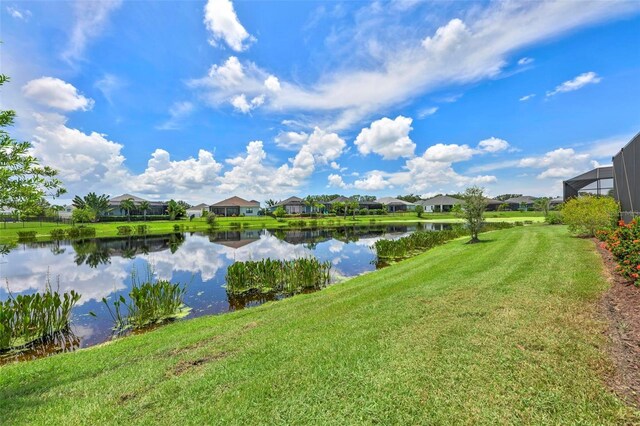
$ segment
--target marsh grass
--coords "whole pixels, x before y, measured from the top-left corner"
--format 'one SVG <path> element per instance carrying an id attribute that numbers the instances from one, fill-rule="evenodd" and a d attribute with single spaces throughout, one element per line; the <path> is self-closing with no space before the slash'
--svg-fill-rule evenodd
<path id="1" fill-rule="evenodd" d="M 142 281 L 134 268 L 131 276 L 132 286 L 127 300 L 123 295 L 113 302 L 113 310 L 106 298 L 102 299 L 114 322 L 114 330 L 119 333 L 132 329 L 133 330 L 140 329 L 171 320 L 182 318 L 188 315 L 191 309 L 184 304 L 184 297 L 186 290 L 186 286 L 179 283 L 172 283 L 166 280 L 157 280 L 154 276 L 153 270 L 148 267 L 146 277 Z"/>
<path id="2" fill-rule="evenodd" d="M 288 261 L 268 259 L 258 261 L 236 262 L 227 269 L 226 283 L 227 294 L 238 295 L 254 292 L 263 293 L 275 293 L 294 294 L 309 289 L 321 288 L 330 283 L 331 262 L 321 262 L 315 258 L 302 258 Z"/>
<path id="3" fill-rule="evenodd" d="M 469 235 L 469 231 L 463 226 L 454 226 L 453 229 L 440 231 L 418 231 L 408 236 L 393 240 L 377 240 L 373 247 L 375 249 L 379 262 L 385 265 L 392 261 L 403 259 L 416 255 L 424 251 L 443 244 L 450 240 L 464 236 Z M 514 225 L 504 222 L 496 222 L 492 223 L 484 223 L 480 232 L 486 232 L 501 229 L 511 228 Z"/>
<path id="4" fill-rule="evenodd" d="M 46 338 L 69 329 L 71 314 L 72 309 L 82 296 L 74 291 L 61 293 L 53 290 L 48 276 L 45 289 L 42 293 L 14 296 L 10 291 L 8 300 L 0 302 L 0 351 L 14 348 L 26 345 L 36 340 Z"/>

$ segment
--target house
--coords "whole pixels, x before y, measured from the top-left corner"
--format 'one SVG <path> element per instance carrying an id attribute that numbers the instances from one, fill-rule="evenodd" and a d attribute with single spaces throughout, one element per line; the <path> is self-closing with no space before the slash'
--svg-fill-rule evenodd
<path id="1" fill-rule="evenodd" d="M 147 216 L 152 215 L 165 215 L 168 207 L 168 203 L 163 201 L 151 201 L 129 194 L 123 194 L 119 196 L 109 199 L 109 206 L 111 210 L 104 215 L 107 216 L 128 216 L 129 214 L 126 210 L 121 208 L 121 203 L 126 200 L 130 199 L 134 202 L 136 209 L 130 212 L 131 215 L 141 215 L 146 214 Z M 149 203 L 149 209 L 144 212 L 138 208 L 143 201 Z"/>
<path id="2" fill-rule="evenodd" d="M 552 198 L 549 202 L 551 209 L 556 209 L 561 205 L 563 204 L 564 200 L 562 197 L 555 197 L 557 198 Z"/>
<path id="3" fill-rule="evenodd" d="M 71 219 L 73 211 L 76 208 L 72 205 L 63 205 L 58 212 L 58 217 L 62 219 Z"/>
<path id="4" fill-rule="evenodd" d="M 257 216 L 260 209 L 260 203 L 254 200 L 248 201 L 236 196 L 234 196 L 209 206 L 209 212 L 210 212 L 218 216 L 223 216 L 227 217 L 232 216 Z"/>
<path id="5" fill-rule="evenodd" d="M 527 211 L 533 209 L 534 203 L 537 198 L 530 196 L 521 196 L 519 197 L 514 197 L 503 201 L 503 203 L 509 205 L 510 210 L 515 211 L 520 210 Z"/>
<path id="6" fill-rule="evenodd" d="M 463 200 L 456 198 L 444 195 L 439 195 L 426 200 L 420 200 L 415 203 L 424 206 L 425 212 L 450 212 L 455 205 L 459 205 L 463 203 Z"/>
<path id="7" fill-rule="evenodd" d="M 391 213 L 398 212 L 415 211 L 416 204 L 404 201 L 396 198 L 390 197 L 383 197 L 376 200 L 380 204 L 387 207 L 387 211 Z"/>
<path id="8" fill-rule="evenodd" d="M 350 203 L 354 201 L 353 199 L 344 196 L 340 196 L 330 201 L 323 203 L 327 211 L 331 211 L 336 203 Z M 382 204 L 376 201 L 358 201 L 358 209 L 362 210 L 364 209 L 371 210 L 382 209 Z"/>
<path id="9" fill-rule="evenodd" d="M 288 214 L 301 214 L 307 212 L 307 207 L 304 200 L 298 197 L 293 196 L 277 203 L 269 208 L 270 211 L 273 212 L 279 207 L 283 207 L 287 215 Z"/>
<path id="10" fill-rule="evenodd" d="M 187 217 L 191 217 L 192 215 L 195 217 L 202 217 L 203 210 L 205 211 L 209 211 L 209 205 L 208 205 L 204 203 L 200 203 L 200 204 L 191 207 L 186 210 L 186 213 Z"/>
<path id="11" fill-rule="evenodd" d="M 486 211 L 497 211 L 502 204 L 504 204 L 504 202 L 496 199 L 486 198 L 485 200 L 487 204 L 486 205 Z"/>

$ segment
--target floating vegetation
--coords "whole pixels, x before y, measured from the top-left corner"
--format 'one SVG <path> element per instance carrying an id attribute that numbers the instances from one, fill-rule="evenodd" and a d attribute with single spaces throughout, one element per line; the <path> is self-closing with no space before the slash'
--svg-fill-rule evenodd
<path id="1" fill-rule="evenodd" d="M 301 258 L 287 261 L 267 259 L 258 261 L 237 262 L 228 267 L 226 279 L 228 294 L 237 295 L 253 292 L 264 293 L 277 293 L 294 294 L 309 289 L 319 289 L 330 283 L 331 262 L 321 262 L 315 258 Z"/>
<path id="2" fill-rule="evenodd" d="M 379 261 L 390 261 L 404 259 L 410 257 L 437 246 L 441 245 L 450 240 L 470 234 L 464 226 L 454 226 L 452 229 L 439 231 L 418 231 L 408 236 L 393 240 L 378 240 L 374 245 L 377 255 Z M 513 225 L 503 222 L 484 223 L 482 230 L 484 232 L 500 229 L 511 228 Z"/>
<path id="3" fill-rule="evenodd" d="M 114 328 L 118 333 L 131 329 L 139 329 L 187 316 L 191 309 L 184 304 L 184 296 L 186 292 L 186 286 L 179 283 L 172 283 L 166 280 L 155 280 L 152 268 L 148 268 L 146 278 L 143 283 L 138 276 L 135 269 L 132 272 L 132 285 L 129 295 L 129 300 L 122 296 L 113 302 L 113 310 L 106 298 L 102 299 L 115 323 Z"/>
<path id="4" fill-rule="evenodd" d="M 61 293 L 52 289 L 49 279 L 48 277 L 44 292 L 26 295 L 13 296 L 10 292 L 7 300 L 0 302 L 0 350 L 6 350 L 26 345 L 36 340 L 55 336 L 58 333 L 69 330 L 71 311 L 81 296 L 73 290 L 69 292 Z"/>

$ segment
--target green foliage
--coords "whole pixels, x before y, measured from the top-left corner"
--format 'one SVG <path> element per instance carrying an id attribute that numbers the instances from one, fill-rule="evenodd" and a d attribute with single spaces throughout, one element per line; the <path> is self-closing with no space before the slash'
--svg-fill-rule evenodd
<path id="1" fill-rule="evenodd" d="M 558 225 L 563 224 L 562 215 L 562 213 L 557 211 L 549 211 L 545 217 L 545 221 L 547 224 L 554 225 Z"/>
<path id="2" fill-rule="evenodd" d="M 23 212 L 33 209 L 40 204 L 43 197 L 48 195 L 55 197 L 67 192 L 62 186 L 62 182 L 56 178 L 58 172 L 47 166 L 41 167 L 37 158 L 28 153 L 32 147 L 31 142 L 19 142 L 11 137 L 5 129 L 14 124 L 15 112 L 11 110 L 2 110 L 0 114 L 0 210 L 10 208 Z M 0 86 L 9 81 L 7 76 L 0 74 Z"/>
<path id="3" fill-rule="evenodd" d="M 407 195 L 398 195 L 396 198 L 400 200 L 406 201 L 411 203 L 415 203 L 417 201 L 421 200 L 421 198 L 420 196 L 416 194 L 411 193 Z"/>
<path id="4" fill-rule="evenodd" d="M 600 239 L 605 241 L 601 246 L 607 249 L 612 253 L 618 264 L 617 269 L 623 276 L 633 281 L 637 287 L 640 283 L 640 223 L 637 219 L 633 219 L 629 224 L 625 224 L 621 219 L 613 230 L 604 229 L 596 232 L 596 236 Z"/>
<path id="5" fill-rule="evenodd" d="M 150 207 L 150 203 L 147 201 L 141 201 L 138 206 L 138 209 L 143 212 L 144 221 L 145 219 L 146 221 L 146 214 L 148 210 L 149 212 Z"/>
<path id="6" fill-rule="evenodd" d="M 550 204 L 551 199 L 548 197 L 543 197 L 536 199 L 534 202 L 534 210 L 543 212 L 544 216 L 546 217 L 549 213 L 551 207 Z"/>
<path id="7" fill-rule="evenodd" d="M 120 208 L 125 211 L 127 212 L 128 219 L 130 222 L 131 218 L 131 212 L 136 209 L 136 206 L 134 201 L 131 197 L 120 202 Z"/>
<path id="8" fill-rule="evenodd" d="M 501 201 L 505 201 L 511 198 L 517 198 L 523 196 L 523 194 L 502 194 L 497 196 L 496 195 L 495 199 Z"/>
<path id="9" fill-rule="evenodd" d="M 229 294 L 238 295 L 250 292 L 294 294 L 308 288 L 320 288 L 326 286 L 330 281 L 331 262 L 321 262 L 315 258 L 302 258 L 286 261 L 267 259 L 259 261 L 235 262 L 227 270 L 226 283 L 226 289 Z"/>
<path id="10" fill-rule="evenodd" d="M 96 211 L 91 208 L 86 206 L 81 208 L 77 208 L 72 211 L 72 218 L 73 222 L 78 223 L 85 223 L 94 222 L 96 219 Z"/>
<path id="11" fill-rule="evenodd" d="M 171 199 L 168 204 L 167 211 L 170 217 L 170 220 L 174 220 L 186 216 L 186 207 L 182 204 L 180 204 L 185 202 L 176 202 L 175 200 Z"/>
<path id="12" fill-rule="evenodd" d="M 67 293 L 61 293 L 52 290 L 48 277 L 44 292 L 27 295 L 20 295 L 14 296 L 10 292 L 8 300 L 0 301 L 0 351 L 24 345 L 38 339 L 50 337 L 55 333 L 67 330 L 70 324 L 71 310 L 80 299 L 80 295 L 73 290 Z"/>
<path id="13" fill-rule="evenodd" d="M 109 204 L 109 195 L 103 194 L 98 196 L 95 192 L 91 192 L 82 198 L 77 195 L 74 198 L 72 202 L 73 206 L 77 209 L 82 209 L 89 208 L 95 212 L 95 216 L 99 218 L 99 217 L 104 215 L 111 211 L 111 208 Z"/>
<path id="14" fill-rule="evenodd" d="M 618 203 L 612 197 L 582 196 L 581 197 L 573 198 L 566 202 L 561 211 L 564 223 L 568 225 L 570 231 L 577 234 L 585 236 L 595 236 L 596 231 L 600 229 L 609 229 L 614 226 L 618 217 L 619 209 Z"/>
<path id="15" fill-rule="evenodd" d="M 133 231 L 131 226 L 127 226 L 126 225 L 122 226 L 118 226 L 117 229 L 117 234 L 120 235 L 130 235 L 132 232 Z"/>
<path id="16" fill-rule="evenodd" d="M 54 240 L 59 240 L 64 239 L 64 238 L 66 234 L 65 229 L 59 228 L 55 228 L 57 229 L 52 229 L 50 232 L 51 238 Z"/>
<path id="17" fill-rule="evenodd" d="M 132 284 L 128 300 L 123 295 L 113 302 L 113 310 L 106 298 L 102 299 L 114 322 L 114 329 L 119 332 L 131 329 L 140 329 L 152 325 L 187 316 L 191 310 L 184 303 L 184 296 L 186 292 L 186 286 L 164 280 L 155 280 L 152 269 L 148 269 L 145 281 L 141 282 L 134 268 L 132 272 Z"/>
<path id="18" fill-rule="evenodd" d="M 17 231 L 18 239 L 18 241 L 22 242 L 27 241 L 31 241 L 35 239 L 36 235 L 36 231 Z"/>
<path id="19" fill-rule="evenodd" d="M 285 209 L 281 206 L 278 206 L 275 210 L 273 214 L 278 220 L 282 220 L 286 213 Z"/>
<path id="20" fill-rule="evenodd" d="M 418 217 L 421 218 L 424 212 L 424 207 L 420 204 L 418 204 L 415 209 L 415 211 Z"/>
<path id="21" fill-rule="evenodd" d="M 136 233 L 139 235 L 144 235 L 148 233 L 148 229 L 149 229 L 148 225 L 144 225 L 144 224 L 142 225 L 137 225 L 136 229 Z"/>
<path id="22" fill-rule="evenodd" d="M 208 214 L 206 217 L 206 223 L 211 227 L 213 227 L 215 225 L 216 221 L 216 215 L 213 213 L 208 213 Z"/>
<path id="23" fill-rule="evenodd" d="M 478 242 L 478 235 L 484 223 L 484 213 L 487 206 L 487 202 L 481 187 L 473 186 L 466 189 L 464 193 L 464 201 L 461 207 L 462 209 L 460 216 L 466 220 L 471 237 L 470 242 Z"/>

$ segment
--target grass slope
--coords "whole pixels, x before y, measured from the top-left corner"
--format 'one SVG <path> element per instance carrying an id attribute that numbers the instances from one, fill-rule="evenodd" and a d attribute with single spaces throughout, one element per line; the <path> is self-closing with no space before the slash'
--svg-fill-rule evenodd
<path id="1" fill-rule="evenodd" d="M 354 220 L 350 215 L 346 219 L 341 216 L 328 218 L 288 217 L 281 222 L 270 216 L 252 217 L 216 217 L 216 230 L 278 228 L 300 228 L 300 219 L 305 222 L 306 227 L 316 226 L 321 227 L 349 226 L 357 225 L 361 226 L 423 222 L 442 222 L 446 223 L 463 222 L 463 220 L 450 213 L 425 213 L 422 218 L 418 218 L 416 213 L 400 213 L 376 216 L 356 216 Z M 146 224 L 149 228 L 147 234 L 166 234 L 174 232 L 174 225 L 185 227 L 180 231 L 207 231 L 210 227 L 202 217 L 190 221 L 185 219 L 170 221 L 130 222 L 126 220 L 120 222 L 92 223 L 85 226 L 96 228 L 96 237 L 108 237 L 117 236 L 117 226 L 130 226 L 134 228 L 138 225 Z M 36 231 L 36 241 L 46 241 L 51 239 L 50 232 L 54 229 L 66 229 L 72 226 L 48 222 L 8 222 L 0 224 L 0 244 L 12 243 L 18 240 L 18 232 L 25 231 Z M 488 212 L 486 216 L 488 221 L 503 221 L 507 222 L 524 221 L 542 222 L 544 218 L 540 212 Z"/>
<path id="2" fill-rule="evenodd" d="M 635 414 L 604 388 L 601 377 L 611 367 L 604 354 L 603 324 L 596 319 L 595 302 L 607 285 L 591 241 L 571 238 L 563 227 L 529 226 L 483 234 L 484 243 L 469 246 L 459 239 L 414 258 L 318 292 L 234 313 L 179 322 L 143 335 L 128 338 L 103 346 L 32 362 L 0 367 L 0 414 L 10 424 L 97 424 L 107 421 L 119 424 L 268 424 L 476 424 L 542 423 L 549 424 L 617 424 L 636 421 Z"/>

